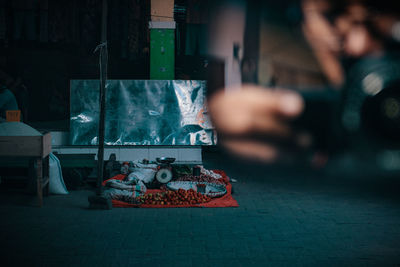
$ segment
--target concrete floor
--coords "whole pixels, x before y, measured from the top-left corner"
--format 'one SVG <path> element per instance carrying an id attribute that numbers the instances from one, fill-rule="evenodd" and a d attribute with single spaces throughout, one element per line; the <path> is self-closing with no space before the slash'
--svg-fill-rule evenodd
<path id="1" fill-rule="evenodd" d="M 381 177 L 352 179 L 307 172 L 294 174 L 278 172 L 266 167 L 256 167 L 251 171 L 246 167 L 215 157 L 207 162 L 206 166 L 224 168 L 231 177 L 239 180 L 234 185 L 234 196 L 239 202 L 240 208 L 203 209 L 199 208 L 181 209 L 136 209 L 88 210 L 87 197 L 93 192 L 83 190 L 73 191 L 67 196 L 47 196 L 43 209 L 30 206 L 31 197 L 4 191 L 0 196 L 0 226 L 1 254 L 0 261 L 2 266 L 217 266 L 394 266 L 400 265 L 400 178 Z"/>

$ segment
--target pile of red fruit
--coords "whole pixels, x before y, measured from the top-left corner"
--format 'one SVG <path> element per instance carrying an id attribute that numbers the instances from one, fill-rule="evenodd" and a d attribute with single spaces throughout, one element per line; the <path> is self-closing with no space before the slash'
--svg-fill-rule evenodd
<path id="1" fill-rule="evenodd" d="M 186 190 L 180 189 L 177 191 L 169 191 L 157 193 L 153 193 L 146 194 L 136 198 L 137 202 L 142 204 L 155 205 L 188 205 L 204 203 L 208 202 L 212 199 L 192 189 Z"/>

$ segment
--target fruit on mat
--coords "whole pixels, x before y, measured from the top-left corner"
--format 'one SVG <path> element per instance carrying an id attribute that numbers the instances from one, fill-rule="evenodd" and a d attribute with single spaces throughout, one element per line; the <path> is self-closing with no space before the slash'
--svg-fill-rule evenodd
<path id="1" fill-rule="evenodd" d="M 146 194 L 136 198 L 137 202 L 142 204 L 161 205 L 182 205 L 197 204 L 209 202 L 212 199 L 192 189 L 186 190 L 180 189 L 177 191 L 169 191 L 157 193 L 150 194 Z"/>

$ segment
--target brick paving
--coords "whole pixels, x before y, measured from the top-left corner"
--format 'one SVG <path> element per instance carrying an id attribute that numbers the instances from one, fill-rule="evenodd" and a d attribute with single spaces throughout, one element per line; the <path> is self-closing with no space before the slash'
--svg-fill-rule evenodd
<path id="1" fill-rule="evenodd" d="M 327 178 L 318 174 L 272 175 L 273 171 L 261 168 L 251 172 L 232 163 L 226 169 L 229 175 L 239 181 L 234 184 L 234 196 L 239 202 L 240 208 L 136 209 L 88 210 L 87 196 L 93 193 L 89 191 L 73 191 L 67 196 L 51 196 L 46 198 L 44 207 L 40 209 L 29 205 L 30 196 L 0 193 L 0 236 L 1 244 L 0 261 L 3 266 L 234 266 L 400 266 L 400 179 L 385 179 L 352 180 Z M 219 160 L 211 163 L 215 167 Z"/>

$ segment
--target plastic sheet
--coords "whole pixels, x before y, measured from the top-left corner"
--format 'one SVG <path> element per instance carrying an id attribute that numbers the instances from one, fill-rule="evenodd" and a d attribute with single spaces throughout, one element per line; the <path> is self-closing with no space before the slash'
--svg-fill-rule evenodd
<path id="1" fill-rule="evenodd" d="M 106 100 L 105 145 L 216 145 L 216 137 L 208 115 L 205 101 L 206 81 L 141 80 L 108 80 L 106 84 L 107 91 Z M 98 145 L 99 93 L 99 80 L 71 80 L 71 116 L 70 133 L 72 145 Z"/>

